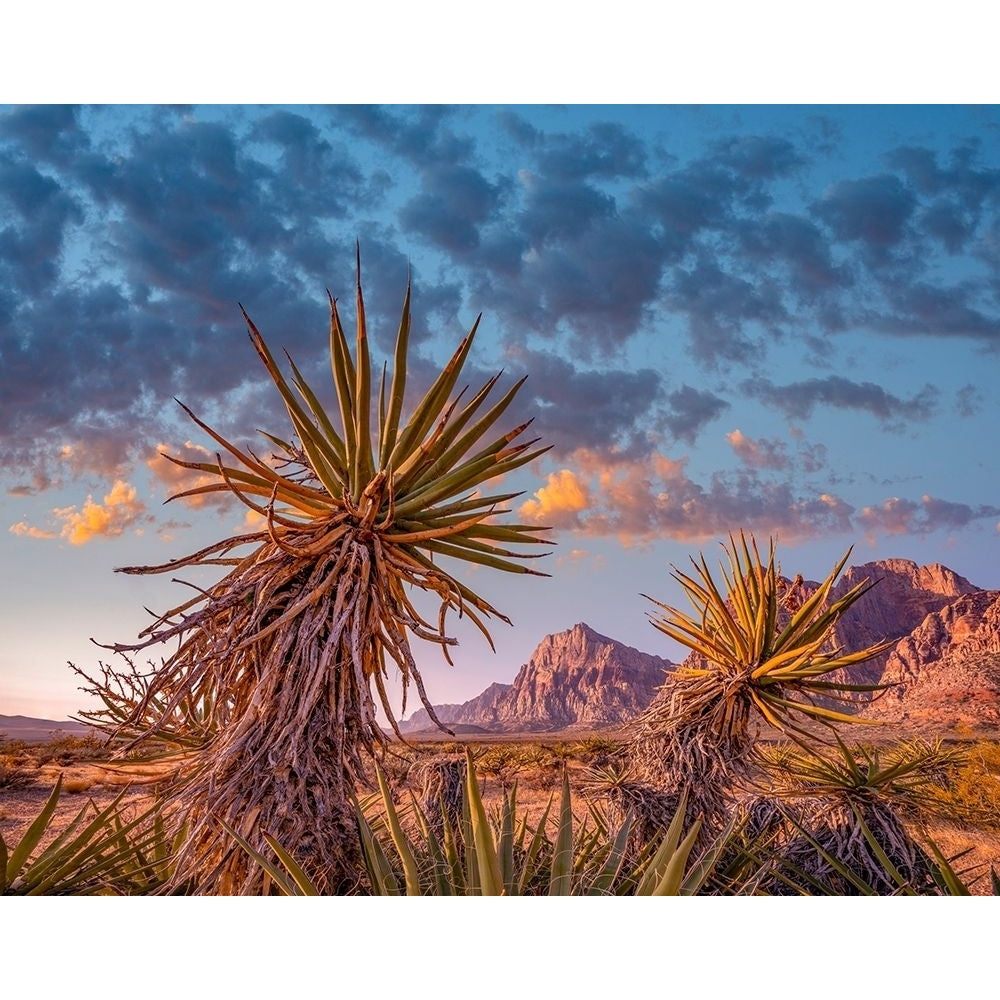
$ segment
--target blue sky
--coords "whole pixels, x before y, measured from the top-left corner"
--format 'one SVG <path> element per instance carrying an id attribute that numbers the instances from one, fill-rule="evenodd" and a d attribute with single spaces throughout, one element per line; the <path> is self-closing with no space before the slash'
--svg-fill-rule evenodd
<path id="1" fill-rule="evenodd" d="M 190 455 L 212 445 L 172 402 L 175 395 L 224 433 L 249 440 L 257 428 L 284 434 L 284 414 L 248 342 L 237 304 L 243 304 L 273 348 L 283 347 L 321 384 L 326 368 L 326 288 L 350 302 L 357 239 L 377 356 L 389 354 L 408 269 L 413 273 L 418 383 L 442 363 L 480 311 L 484 314 L 469 381 L 504 370 L 504 383 L 529 375 L 514 407 L 553 449 L 517 477 L 520 514 L 556 527 L 548 580 L 476 573 L 476 586 L 515 623 L 496 627 L 497 656 L 464 627 L 454 669 L 428 646 L 420 657 L 432 701 L 464 701 L 495 680 L 509 681 L 543 635 L 582 622 L 642 649 L 677 657 L 646 621 L 643 594 L 678 600 L 668 569 L 741 528 L 776 538 L 784 569 L 820 579 L 851 544 L 855 563 L 889 557 L 944 563 L 982 587 L 1000 588 L 1000 484 L 993 459 L 1000 322 L 1000 116 L 996 105 L 149 106 L 7 107 L 0 110 L 0 594 L 0 713 L 60 716 L 86 706 L 66 661 L 94 671 L 104 653 L 88 641 L 130 641 L 154 610 L 180 603 L 178 583 L 113 574 L 116 566 L 164 562 L 241 528 L 244 514 L 234 505 L 161 503 L 181 482 L 156 451 Z"/>

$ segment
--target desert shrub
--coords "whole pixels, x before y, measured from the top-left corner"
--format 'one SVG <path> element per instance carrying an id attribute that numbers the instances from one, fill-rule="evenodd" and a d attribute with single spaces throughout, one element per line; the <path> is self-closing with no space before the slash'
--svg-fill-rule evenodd
<path id="1" fill-rule="evenodd" d="M 1000 743 L 988 741 L 978 741 L 967 749 L 964 759 L 954 770 L 946 786 L 934 789 L 933 794 L 939 812 L 943 811 L 957 821 L 994 831 L 1000 831 Z"/>
<path id="2" fill-rule="evenodd" d="M 81 737 L 69 735 L 55 737 L 47 743 L 34 747 L 32 754 L 38 767 L 52 764 L 67 766 L 76 763 L 110 759 L 113 750 L 104 739 L 92 734 Z"/>
<path id="3" fill-rule="evenodd" d="M 16 755 L 6 753 L 0 756 L 0 790 L 14 790 L 29 787 L 35 783 L 35 778 L 31 771 L 24 767 L 19 761 Z"/>

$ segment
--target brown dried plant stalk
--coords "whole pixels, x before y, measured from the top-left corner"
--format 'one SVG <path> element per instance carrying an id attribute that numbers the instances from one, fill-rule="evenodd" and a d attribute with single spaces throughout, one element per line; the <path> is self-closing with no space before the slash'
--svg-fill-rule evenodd
<path id="1" fill-rule="evenodd" d="M 339 406 L 339 429 L 291 361 L 290 385 L 245 311 L 251 340 L 285 403 L 297 441 L 288 442 L 267 434 L 279 460 L 267 462 L 228 441 L 184 409 L 222 448 L 215 464 L 171 461 L 201 473 L 215 473 L 216 481 L 184 491 L 179 497 L 229 491 L 263 519 L 262 530 L 224 540 L 166 565 L 123 569 L 128 573 L 174 573 L 182 567 L 225 566 L 228 574 L 156 620 L 135 643 L 109 646 L 126 657 L 168 641 L 178 641 L 177 649 L 147 674 L 110 670 L 91 684 L 105 708 L 83 715 L 136 746 L 169 743 L 185 756 L 186 768 L 167 804 L 175 823 L 187 828 L 172 887 L 205 893 L 254 894 L 267 890 L 266 876 L 220 827 L 222 820 L 260 850 L 265 832 L 290 849 L 324 893 L 350 891 L 360 870 L 352 796 L 365 777 L 365 759 L 386 747 L 386 737 L 376 718 L 376 699 L 399 737 L 385 681 L 390 662 L 400 671 L 404 694 L 411 681 L 435 721 L 410 644 L 411 634 L 437 644 L 451 663 L 445 617 L 449 609 L 469 618 L 492 645 L 487 619 L 510 620 L 438 563 L 440 556 L 510 572 L 544 575 L 523 565 L 526 554 L 508 546 L 544 543 L 541 527 L 503 523 L 504 504 L 519 494 L 483 495 L 482 485 L 525 464 L 548 449 L 515 442 L 529 424 L 486 438 L 524 380 L 487 407 L 499 373 L 469 399 L 453 393 L 479 320 L 405 422 L 402 417 L 410 320 L 410 291 L 407 287 L 395 350 L 395 368 L 387 394 L 385 369 L 377 395 L 372 388 L 365 311 L 358 279 L 356 351 L 353 359 L 331 296 L 330 353 Z M 408 588 L 432 593 L 440 606 L 436 623 L 426 621 L 411 601 Z"/>

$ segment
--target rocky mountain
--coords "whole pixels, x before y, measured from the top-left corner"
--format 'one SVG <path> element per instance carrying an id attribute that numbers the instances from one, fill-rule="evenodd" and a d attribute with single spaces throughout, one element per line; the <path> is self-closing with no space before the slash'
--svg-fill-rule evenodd
<path id="1" fill-rule="evenodd" d="M 832 597 L 836 599 L 867 578 L 876 584 L 845 614 L 836 631 L 836 643 L 848 650 L 856 650 L 883 640 L 904 638 L 920 625 L 928 615 L 941 610 L 960 596 L 981 592 L 979 588 L 941 564 L 921 566 L 911 560 L 889 559 L 848 567 L 833 588 Z M 851 679 L 860 683 L 879 683 L 891 653 L 891 650 L 851 669 Z"/>
<path id="2" fill-rule="evenodd" d="M 977 591 L 960 597 L 929 615 L 908 635 L 900 640 L 887 656 L 880 683 L 891 685 L 884 694 L 863 710 L 864 717 L 907 723 L 931 723 L 939 726 L 970 725 L 1000 725 L 1000 591 Z"/>
<path id="3" fill-rule="evenodd" d="M 486 717 L 493 709 L 500 696 L 510 689 L 511 685 L 495 682 L 474 698 L 464 703 L 435 705 L 434 709 L 439 721 L 446 725 L 459 724 L 470 724 L 467 719 Z M 421 708 L 408 719 L 399 725 L 402 733 L 417 732 L 426 729 L 436 729 L 426 709 Z"/>
<path id="4" fill-rule="evenodd" d="M 673 664 L 669 660 L 643 652 L 598 633 L 582 622 L 567 631 L 546 636 L 510 685 L 494 684 L 476 698 L 459 706 L 434 706 L 442 722 L 477 726 L 492 732 L 542 732 L 574 727 L 598 727 L 619 724 L 633 718 L 647 706 Z M 425 710 L 421 710 L 400 727 L 404 732 L 413 732 L 432 726 Z"/>

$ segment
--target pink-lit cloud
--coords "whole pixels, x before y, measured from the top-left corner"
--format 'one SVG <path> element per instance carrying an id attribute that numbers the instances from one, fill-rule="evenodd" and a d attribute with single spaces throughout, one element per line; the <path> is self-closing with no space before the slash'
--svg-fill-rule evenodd
<path id="1" fill-rule="evenodd" d="M 548 475 L 546 485 L 536 490 L 535 499 L 525 501 L 519 508 L 521 515 L 534 523 L 550 525 L 555 528 L 572 528 L 580 525 L 579 514 L 588 508 L 590 501 L 587 488 L 571 469 L 562 469 Z"/>
<path id="2" fill-rule="evenodd" d="M 864 528 L 868 539 L 872 540 L 879 535 L 925 534 L 937 530 L 953 530 L 963 528 L 979 518 L 993 517 L 1000 513 L 1000 507 L 989 505 L 972 506 L 945 500 L 924 494 L 919 502 L 897 497 L 888 498 L 878 505 L 866 506 L 858 513 L 857 520 L 860 526 Z"/>
<path id="3" fill-rule="evenodd" d="M 623 545 L 642 545 L 661 538 L 699 542 L 744 527 L 766 534 L 775 534 L 788 542 L 851 530 L 852 506 L 832 493 L 795 495 L 788 484 L 765 481 L 750 470 L 728 476 L 714 475 L 706 487 L 694 481 L 687 473 L 685 459 L 674 459 L 657 452 L 639 460 L 620 453 L 581 449 L 570 456 L 572 467 L 550 476 L 547 485 L 519 509 L 523 518 L 542 524 L 541 513 L 549 514 L 545 523 L 572 529 L 583 535 L 616 537 Z"/>
<path id="4" fill-rule="evenodd" d="M 58 537 L 57 533 L 40 529 L 22 521 L 10 526 L 9 531 L 14 534 L 20 536 L 43 539 L 53 539 Z"/>
<path id="5" fill-rule="evenodd" d="M 624 545 L 642 545 L 661 538 L 699 542 L 743 528 L 778 537 L 787 543 L 864 530 L 870 539 L 879 534 L 923 534 L 937 530 L 959 530 L 977 519 L 999 515 L 998 507 L 974 507 L 924 495 L 919 501 L 895 498 L 859 509 L 830 491 L 812 494 L 804 487 L 794 491 L 790 483 L 767 480 L 753 466 L 736 473 L 713 475 L 704 485 L 688 476 L 685 459 L 676 460 L 656 452 L 640 460 L 620 454 L 581 449 L 570 456 L 570 467 L 550 475 L 547 484 L 519 509 L 522 516 L 531 521 L 574 531 L 577 535 L 615 537 Z M 739 435 L 734 443 L 743 445 L 747 439 Z"/>
<path id="6" fill-rule="evenodd" d="M 784 443 L 776 439 L 755 439 L 746 435 L 738 428 L 725 435 L 727 440 L 740 461 L 751 468 L 762 469 L 785 469 L 789 462 L 787 448 Z"/>

